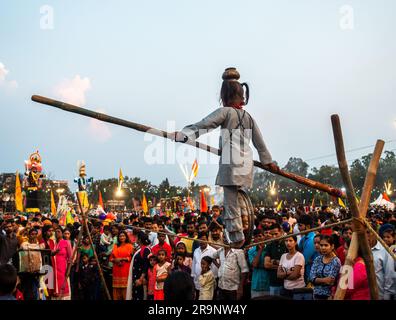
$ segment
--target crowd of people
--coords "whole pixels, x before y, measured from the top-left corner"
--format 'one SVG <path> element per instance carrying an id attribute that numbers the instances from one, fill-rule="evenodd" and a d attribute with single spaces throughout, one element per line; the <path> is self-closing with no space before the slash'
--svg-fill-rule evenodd
<path id="1" fill-rule="evenodd" d="M 266 299 L 329 300 L 334 296 L 352 237 L 352 222 L 308 232 L 312 228 L 347 219 L 350 214 L 345 210 L 335 210 L 325 207 L 306 213 L 302 207 L 284 209 L 278 212 L 274 209 L 256 208 L 256 217 L 252 245 L 238 250 L 227 246 L 222 218 L 222 207 L 214 206 L 207 213 L 191 212 L 184 214 L 146 216 L 141 213 L 120 214 L 115 221 L 108 223 L 92 216 L 87 223 L 89 234 L 78 221 L 63 227 L 49 214 L 13 215 L 3 216 L 0 221 L 0 300 L 103 300 L 108 299 L 105 287 L 112 300 L 170 300 L 184 299 L 233 301 L 243 299 Z M 368 232 L 369 245 L 371 245 L 380 300 L 396 300 L 396 264 L 392 257 L 372 233 Z M 372 226 L 391 249 L 396 252 L 395 232 L 396 228 L 396 213 L 379 208 L 370 208 L 367 216 Z M 346 291 L 345 300 L 370 300 L 370 293 L 365 264 L 360 250 L 353 264 L 353 277 Z M 281 237 L 285 238 L 264 243 L 262 242 Z"/>

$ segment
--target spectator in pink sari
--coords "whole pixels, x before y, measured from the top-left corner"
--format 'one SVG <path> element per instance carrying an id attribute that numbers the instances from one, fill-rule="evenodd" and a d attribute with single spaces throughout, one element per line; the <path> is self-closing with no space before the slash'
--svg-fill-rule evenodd
<path id="1" fill-rule="evenodd" d="M 353 269 L 353 279 L 352 283 L 353 287 L 347 289 L 344 300 L 370 300 L 370 294 L 365 264 L 363 259 L 361 258 L 362 254 L 359 248 L 358 257 L 355 259 Z"/>
<path id="2" fill-rule="evenodd" d="M 54 269 L 54 273 L 55 279 L 54 284 L 54 298 L 58 300 L 70 300 L 71 297 L 70 292 L 70 285 L 69 280 L 66 276 L 67 269 L 69 261 L 72 257 L 72 250 L 71 245 L 69 241 L 63 239 L 63 232 L 59 226 L 55 231 L 55 241 L 54 243 L 55 249 L 50 248 L 58 253 L 54 257 L 55 266 Z"/>

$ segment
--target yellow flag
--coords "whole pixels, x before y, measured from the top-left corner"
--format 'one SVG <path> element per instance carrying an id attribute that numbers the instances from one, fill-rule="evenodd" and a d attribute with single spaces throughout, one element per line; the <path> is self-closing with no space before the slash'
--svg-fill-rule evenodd
<path id="1" fill-rule="evenodd" d="M 211 196 L 211 203 L 210 201 L 211 205 L 211 206 L 215 205 L 215 201 L 214 196 Z"/>
<path id="2" fill-rule="evenodd" d="M 120 167 L 119 173 L 118 188 L 121 189 L 123 181 L 124 181 L 124 179 L 121 168 Z"/>
<path id="3" fill-rule="evenodd" d="M 15 193 L 15 202 L 16 210 L 20 212 L 24 211 L 23 210 L 22 193 L 20 180 L 19 176 L 19 172 L 17 170 L 16 174 L 16 178 Z"/>
<path id="4" fill-rule="evenodd" d="M 148 213 L 148 206 L 145 194 L 143 194 L 142 207 L 144 213 Z"/>
<path id="5" fill-rule="evenodd" d="M 338 198 L 338 203 L 341 207 L 346 208 L 345 204 L 344 203 L 341 198 Z"/>
<path id="6" fill-rule="evenodd" d="M 53 216 L 56 216 L 57 212 L 57 209 L 56 208 L 54 196 L 52 190 L 51 191 L 51 212 Z"/>
<path id="7" fill-rule="evenodd" d="M 283 202 L 283 200 L 281 200 L 277 207 L 277 211 L 279 211 L 281 209 Z"/>

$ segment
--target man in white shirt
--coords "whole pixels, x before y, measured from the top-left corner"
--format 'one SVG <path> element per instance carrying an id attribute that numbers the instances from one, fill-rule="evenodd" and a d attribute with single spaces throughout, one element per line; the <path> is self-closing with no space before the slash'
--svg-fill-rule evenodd
<path id="1" fill-rule="evenodd" d="M 239 300 L 243 295 L 243 287 L 249 271 L 249 268 L 243 250 L 241 249 L 226 248 L 222 247 L 215 252 L 212 256 L 213 259 L 219 259 L 220 261 L 218 273 L 219 279 L 218 285 L 219 289 L 219 300 L 232 301 Z M 217 262 L 212 263 L 217 265 Z"/>
<path id="2" fill-rule="evenodd" d="M 394 260 L 390 255 L 384 248 L 377 240 L 374 234 L 372 234 L 369 230 L 367 231 L 369 243 L 372 249 L 373 259 L 379 294 L 379 300 L 387 300 L 396 299 L 396 284 L 396 273 L 394 267 Z"/>
<path id="3" fill-rule="evenodd" d="M 205 242 L 200 242 L 200 246 L 194 252 L 193 258 L 191 275 L 193 278 L 196 291 L 197 294 L 196 297 L 199 297 L 200 284 L 199 283 L 199 277 L 201 274 L 201 261 L 202 257 L 207 256 L 211 257 L 216 253 L 216 249 L 210 246 Z M 218 275 L 218 270 L 217 266 L 212 263 L 211 266 L 211 271 L 216 279 Z M 198 233 L 198 239 L 206 241 L 209 239 L 207 233 Z"/>

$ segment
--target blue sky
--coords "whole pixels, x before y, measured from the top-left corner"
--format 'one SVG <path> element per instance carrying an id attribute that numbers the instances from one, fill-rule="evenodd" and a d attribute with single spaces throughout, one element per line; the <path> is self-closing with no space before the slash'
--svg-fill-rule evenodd
<path id="1" fill-rule="evenodd" d="M 88 175 L 95 178 L 116 177 L 121 166 L 125 175 L 142 177 L 158 183 L 167 176 L 171 183 L 184 185 L 184 178 L 177 164 L 147 165 L 143 155 L 148 142 L 143 140 L 143 134 L 114 126 L 99 126 L 88 119 L 39 105 L 29 101 L 33 93 L 60 99 L 75 79 L 90 83 L 79 98 L 85 107 L 163 129 L 169 121 L 175 121 L 177 129 L 199 120 L 219 106 L 218 101 L 222 70 L 229 66 L 237 67 L 251 88 L 251 100 L 246 109 L 256 118 L 274 159 L 284 166 L 290 156 L 310 159 L 334 153 L 330 116 L 335 112 L 341 116 L 346 148 L 350 149 L 374 144 L 377 139 L 396 140 L 396 84 L 395 1 L 385 0 L 316 1 L 312 0 L 237 1 L 233 0 L 102 1 L 98 0 L 70 1 L 0 0 L 0 62 L 8 72 L 2 80 L 0 71 L 0 127 L 1 161 L 0 172 L 23 171 L 23 161 L 37 148 L 43 156 L 43 168 L 57 178 L 71 180 L 76 174 L 76 160 L 86 160 Z M 340 9 L 344 4 L 353 7 L 354 27 L 351 31 L 340 28 Z M 46 30 L 39 28 L 42 15 L 39 10 L 45 4 L 54 9 L 54 29 Z M 213 184 L 217 170 L 217 164 L 201 165 L 197 182 Z M 308 161 L 310 167 L 336 163 L 335 157 Z M 348 154 L 349 159 L 354 159 L 373 150 L 369 148 Z M 384 145 L 387 150 L 396 149 L 396 141 Z"/>

